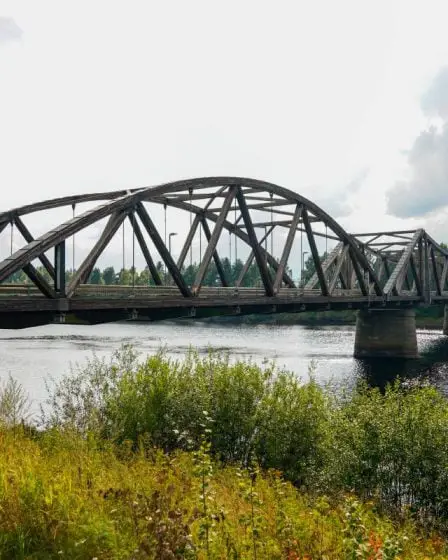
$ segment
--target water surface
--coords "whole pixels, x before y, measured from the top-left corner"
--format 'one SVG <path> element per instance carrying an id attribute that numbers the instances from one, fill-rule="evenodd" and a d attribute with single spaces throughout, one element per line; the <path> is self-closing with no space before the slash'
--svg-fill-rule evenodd
<path id="1" fill-rule="evenodd" d="M 397 375 L 410 378 L 426 376 L 444 391 L 448 386 L 448 337 L 443 337 L 440 331 L 418 331 L 418 343 L 421 356 L 419 360 L 362 362 L 352 357 L 355 331 L 353 326 L 310 327 L 299 325 L 286 326 L 268 325 L 236 325 L 194 322 L 165 322 L 155 323 L 114 323 L 92 326 L 50 325 L 22 330 L 0 330 L 0 379 L 10 374 L 20 381 L 31 396 L 36 406 L 44 399 L 46 394 L 44 379 L 50 376 L 56 379 L 70 371 L 71 365 L 82 362 L 94 353 L 101 357 L 108 357 L 124 343 L 131 343 L 143 354 L 153 353 L 162 347 L 172 356 L 182 357 L 191 346 L 204 354 L 210 347 L 228 352 L 233 360 L 240 358 L 251 359 L 259 363 L 268 359 L 306 379 L 308 370 L 311 364 L 317 381 L 324 383 L 331 380 L 335 384 L 351 384 L 360 377 L 366 377 L 371 384 L 382 385 Z"/>

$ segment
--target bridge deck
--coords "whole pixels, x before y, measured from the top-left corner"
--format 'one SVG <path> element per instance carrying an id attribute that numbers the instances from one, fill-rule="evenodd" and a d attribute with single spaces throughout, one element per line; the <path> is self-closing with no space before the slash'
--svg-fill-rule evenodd
<path id="1" fill-rule="evenodd" d="M 131 319 L 155 320 L 168 318 L 199 317 L 261 313 L 294 312 L 372 308 L 391 308 L 417 306 L 422 304 L 422 298 L 416 294 L 404 294 L 386 297 L 373 295 L 363 296 L 360 290 L 337 290 L 330 296 L 323 296 L 320 290 L 310 290 L 299 288 L 281 288 L 274 297 L 267 297 L 263 289 L 255 288 L 241 288 L 203 287 L 197 296 L 188 298 L 182 296 L 177 287 L 165 286 L 160 287 L 144 286 L 107 286 L 81 285 L 71 299 L 50 299 L 45 297 L 30 286 L 24 285 L 19 286 L 3 285 L 0 289 L 0 328 L 18 328 L 51 322 L 80 323 L 95 323 Z M 434 292 L 434 301 L 448 299 L 448 292 L 437 298 Z"/>

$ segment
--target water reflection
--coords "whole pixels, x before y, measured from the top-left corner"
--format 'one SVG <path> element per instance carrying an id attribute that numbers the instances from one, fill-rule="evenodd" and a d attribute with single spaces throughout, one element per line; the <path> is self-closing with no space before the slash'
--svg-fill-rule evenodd
<path id="1" fill-rule="evenodd" d="M 388 384 L 399 378 L 403 380 L 425 380 L 436 386 L 444 393 L 448 395 L 448 337 L 436 336 L 427 338 L 421 346 L 419 359 L 372 359 L 354 360 L 354 375 L 358 378 L 365 379 L 369 385 L 378 387 L 382 389 Z"/>

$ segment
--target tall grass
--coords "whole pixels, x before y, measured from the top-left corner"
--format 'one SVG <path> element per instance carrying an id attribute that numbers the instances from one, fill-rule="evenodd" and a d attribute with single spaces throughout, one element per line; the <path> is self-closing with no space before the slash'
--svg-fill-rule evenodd
<path id="1" fill-rule="evenodd" d="M 274 471 L 263 474 L 256 468 L 246 469 L 219 466 L 212 461 L 207 449 L 201 446 L 196 453 L 176 452 L 168 455 L 158 450 L 144 450 L 142 446 L 134 452 L 127 445 L 117 447 L 66 431 L 51 430 L 35 438 L 25 435 L 20 428 L 14 433 L 4 428 L 0 432 L 0 558 L 10 560 L 67 558 L 76 560 L 109 559 L 223 559 L 292 560 L 316 558 L 341 559 L 443 558 L 447 548 L 438 536 L 423 538 L 411 521 L 398 525 L 376 511 L 372 504 L 363 504 L 349 494 L 335 503 L 324 498 L 303 494 Z"/>
<path id="2" fill-rule="evenodd" d="M 199 450 L 203 444 L 204 412 L 212 422 L 208 436 L 210 453 L 219 462 L 245 468 L 252 464 L 281 471 L 284 477 L 303 490 L 329 495 L 354 491 L 362 499 L 373 500 L 387 512 L 397 517 L 411 514 L 427 527 L 448 528 L 448 402 L 436 389 L 424 385 L 408 387 L 395 383 L 384 392 L 361 385 L 351 392 L 335 396 L 329 389 L 320 387 L 312 378 L 305 382 L 269 363 L 261 367 L 249 362 L 230 363 L 228 356 L 212 353 L 203 358 L 191 351 L 183 361 L 172 360 L 161 352 L 141 360 L 130 347 L 125 347 L 108 363 L 96 359 L 54 385 L 48 401 L 48 412 L 43 414 L 44 428 L 70 429 L 82 435 L 92 434 L 100 440 L 120 445 L 126 442 L 133 448 L 157 448 L 166 452 Z"/>

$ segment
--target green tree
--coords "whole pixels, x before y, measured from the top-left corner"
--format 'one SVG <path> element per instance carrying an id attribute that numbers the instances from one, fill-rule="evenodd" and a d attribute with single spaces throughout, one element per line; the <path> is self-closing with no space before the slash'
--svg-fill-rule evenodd
<path id="1" fill-rule="evenodd" d="M 132 275 L 130 270 L 125 268 L 126 269 L 121 269 L 118 275 L 118 284 L 121 285 L 131 285 L 132 283 Z"/>
<path id="2" fill-rule="evenodd" d="M 114 267 L 109 267 L 105 268 L 102 274 L 103 280 L 106 285 L 112 285 L 117 283 L 117 275 L 115 271 Z"/>
<path id="3" fill-rule="evenodd" d="M 153 284 L 151 276 L 148 267 L 146 267 L 136 276 L 135 283 L 136 285 L 147 286 Z"/>
<path id="4" fill-rule="evenodd" d="M 312 255 L 310 254 L 306 260 L 304 264 L 304 268 L 302 272 L 302 276 L 301 285 L 305 285 L 311 278 L 315 272 L 315 265 L 314 260 Z M 325 260 L 327 256 L 326 252 L 319 256 L 321 263 Z"/>
<path id="5" fill-rule="evenodd" d="M 95 284 L 100 285 L 98 284 L 103 284 L 103 279 L 101 270 L 98 268 L 94 268 L 92 272 L 89 277 L 88 282 L 90 284 Z"/>

